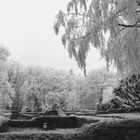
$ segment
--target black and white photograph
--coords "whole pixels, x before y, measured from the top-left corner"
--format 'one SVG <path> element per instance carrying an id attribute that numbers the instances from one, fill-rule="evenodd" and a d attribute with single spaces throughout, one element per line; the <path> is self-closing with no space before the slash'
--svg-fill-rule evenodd
<path id="1" fill-rule="evenodd" d="M 140 0 L 0 0 L 0 140 L 140 140 Z"/>

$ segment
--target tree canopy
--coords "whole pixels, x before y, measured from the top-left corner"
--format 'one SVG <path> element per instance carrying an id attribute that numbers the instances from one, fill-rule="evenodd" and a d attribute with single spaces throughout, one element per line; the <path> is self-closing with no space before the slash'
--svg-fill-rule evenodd
<path id="1" fill-rule="evenodd" d="M 9 53 L 8 49 L 3 47 L 4 46 L 0 46 L 0 110 L 3 109 L 7 108 L 5 107 L 10 107 L 12 104 L 12 98 L 14 95 L 14 91 L 11 86 L 9 82 L 8 81 L 8 74 L 7 69 L 8 65 L 7 61 L 9 54 Z"/>
<path id="2" fill-rule="evenodd" d="M 63 45 L 67 48 L 70 57 L 74 57 L 79 67 L 86 73 L 86 60 L 87 54 L 91 46 L 92 46 L 100 50 L 100 54 L 105 59 L 107 63 L 107 67 L 114 65 L 121 74 L 126 75 L 133 73 L 136 73 L 140 71 L 140 47 L 139 49 L 140 41 L 140 0 L 70 0 L 68 3 L 66 12 L 60 10 L 56 17 L 56 21 L 54 25 L 55 34 L 59 34 L 59 27 L 64 27 L 65 30 L 62 36 L 62 41 Z"/>
<path id="3" fill-rule="evenodd" d="M 75 110 L 84 109 L 94 109 L 99 102 L 101 97 L 104 92 L 109 93 L 108 87 L 113 88 L 115 83 L 116 83 L 116 79 L 114 73 L 109 72 L 103 69 L 96 71 L 92 71 L 85 77 L 78 75 L 74 74 L 72 70 L 67 72 L 63 71 L 58 71 L 52 68 L 43 68 L 39 66 L 23 66 L 19 63 L 15 61 L 8 60 L 9 53 L 8 49 L 4 48 L 5 47 L 0 46 L 0 80 L 1 78 L 0 85 L 0 110 L 4 111 L 6 109 L 11 109 L 19 111 L 30 111 L 34 112 L 43 111 L 50 106 L 57 104 L 60 108 L 64 110 L 69 109 Z"/>

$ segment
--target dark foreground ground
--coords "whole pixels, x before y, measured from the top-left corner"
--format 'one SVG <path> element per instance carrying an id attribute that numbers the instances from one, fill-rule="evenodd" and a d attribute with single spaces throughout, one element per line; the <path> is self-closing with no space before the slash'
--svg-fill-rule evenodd
<path id="1" fill-rule="evenodd" d="M 45 130 L 37 128 L 15 128 L 13 127 L 8 129 L 8 132 L 2 133 L 0 133 L 0 140 L 140 140 L 140 113 L 124 113 L 120 114 L 105 114 L 94 116 L 78 116 L 79 118 L 83 118 L 89 120 L 100 120 L 94 123 L 89 123 L 89 121 L 85 122 L 80 128 L 66 129 L 61 129 Z"/>

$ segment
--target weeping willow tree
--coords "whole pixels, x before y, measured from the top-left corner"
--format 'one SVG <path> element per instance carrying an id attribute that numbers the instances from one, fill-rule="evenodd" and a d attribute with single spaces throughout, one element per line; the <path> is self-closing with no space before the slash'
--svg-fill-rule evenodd
<path id="1" fill-rule="evenodd" d="M 140 0 L 69 0 L 67 7 L 67 11 L 62 11 L 60 10 L 56 17 L 56 21 L 54 25 L 54 32 L 58 35 L 60 27 L 63 27 L 65 30 L 62 36 L 62 42 L 65 47 L 68 51 L 70 57 L 74 57 L 78 65 L 84 72 L 86 75 L 86 60 L 87 54 L 91 47 L 95 47 L 100 51 L 101 57 L 105 59 L 108 69 L 112 65 L 116 67 L 119 72 L 124 75 L 127 75 L 132 73 L 136 73 L 140 71 L 140 12 Z"/>

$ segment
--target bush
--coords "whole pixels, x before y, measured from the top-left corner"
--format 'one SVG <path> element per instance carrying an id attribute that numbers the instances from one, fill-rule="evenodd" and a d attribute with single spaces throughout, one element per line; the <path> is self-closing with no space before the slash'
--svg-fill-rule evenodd
<path id="1" fill-rule="evenodd" d="M 77 116 L 77 125 L 79 128 L 85 124 L 95 123 L 99 121 L 98 119 L 96 120 L 92 118 L 88 117 L 79 116 L 78 118 Z"/>
<path id="2" fill-rule="evenodd" d="M 36 127 L 35 122 L 34 120 L 9 120 L 8 122 L 8 126 L 11 127 L 16 127 L 25 128 L 30 127 L 28 128 L 32 127 Z"/>
<path id="3" fill-rule="evenodd" d="M 126 108 L 137 110 L 140 110 L 140 74 L 134 75 L 134 74 L 130 77 L 125 78 L 127 79 L 122 79 L 119 84 L 119 86 L 114 89 L 113 93 L 120 98 L 121 101 L 123 106 Z"/>
<path id="4" fill-rule="evenodd" d="M 37 127 L 42 127 L 44 122 L 45 124 L 47 122 L 48 127 L 51 128 L 73 128 L 77 127 L 77 122 L 76 117 L 67 117 L 53 116 L 50 116 L 46 117 L 39 117 L 35 118 L 35 120 Z"/>
<path id="5" fill-rule="evenodd" d="M 61 128 L 78 128 L 82 126 L 83 124 L 88 123 L 94 123 L 98 121 L 100 121 L 89 117 L 75 116 L 62 117 L 58 116 L 49 116 L 45 117 L 38 117 L 31 120 L 11 120 L 8 122 L 8 126 L 10 127 L 19 128 L 43 128 L 43 124 L 46 123 L 47 123 L 47 125 L 48 129 Z"/>
<path id="6" fill-rule="evenodd" d="M 8 119 L 6 117 L 0 116 L 0 132 L 4 132 L 7 131 L 8 127 Z"/>
<path id="7" fill-rule="evenodd" d="M 20 128 L 35 127 L 42 128 L 44 123 L 47 123 L 48 127 L 51 128 L 73 128 L 77 127 L 77 121 L 76 117 L 68 117 L 52 116 L 49 116 L 45 117 L 37 117 L 33 119 L 29 120 L 10 120 L 8 123 L 9 126 L 12 127 L 22 127 Z"/>
<path id="8" fill-rule="evenodd" d="M 107 103 L 105 104 L 103 104 L 102 103 L 101 108 L 103 111 L 112 110 L 112 109 L 117 110 L 123 108 L 122 103 L 118 98 L 115 98 L 113 99 Z"/>
<path id="9" fill-rule="evenodd" d="M 138 119 L 133 119 L 135 120 L 129 119 L 109 119 L 108 121 L 101 119 L 100 118 L 100 122 L 87 124 L 83 125 L 81 128 L 77 129 L 60 129 L 52 131 L 48 131 L 46 132 L 39 129 L 20 129 L 7 133 L 1 133 L 0 135 L 0 139 L 3 140 L 40 140 L 38 139 L 45 140 L 94 140 L 92 139 L 99 140 L 113 140 L 111 139 L 118 140 L 130 139 L 133 140 L 135 139 L 139 140 L 139 136 L 140 120 Z M 129 137 L 128 136 L 127 138 L 128 134 L 130 134 Z M 126 136 L 124 139 L 123 136 Z M 135 136 L 137 137 L 132 137 Z"/>

